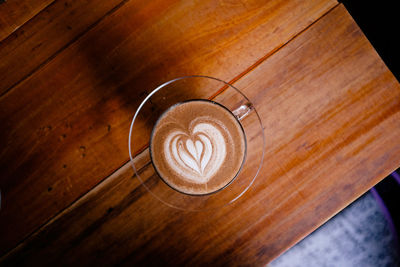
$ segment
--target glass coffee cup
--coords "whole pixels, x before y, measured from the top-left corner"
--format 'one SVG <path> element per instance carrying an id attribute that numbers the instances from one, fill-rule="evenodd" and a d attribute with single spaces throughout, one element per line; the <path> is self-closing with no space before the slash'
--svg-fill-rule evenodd
<path id="1" fill-rule="evenodd" d="M 137 110 L 132 121 L 129 136 L 129 150 L 132 166 L 142 185 L 156 198 L 165 204 L 172 207 L 185 210 L 203 210 L 217 208 L 232 203 L 241 197 L 252 185 L 261 167 L 264 155 L 265 139 L 263 129 L 260 118 L 256 110 L 247 97 L 232 85 L 216 78 L 204 76 L 186 76 L 169 81 L 159 86 L 148 94 Z"/>

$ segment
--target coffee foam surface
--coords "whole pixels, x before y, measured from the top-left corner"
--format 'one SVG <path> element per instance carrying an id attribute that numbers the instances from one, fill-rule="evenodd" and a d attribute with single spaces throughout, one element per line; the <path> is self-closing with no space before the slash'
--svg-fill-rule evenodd
<path id="1" fill-rule="evenodd" d="M 152 161 L 157 171 L 166 183 L 179 191 L 194 194 L 202 194 L 211 192 L 223 187 L 231 181 L 240 169 L 245 155 L 245 136 L 239 123 L 233 115 L 226 109 L 209 101 L 189 101 L 172 108 L 161 116 L 154 129 L 151 145 Z"/>
<path id="2" fill-rule="evenodd" d="M 230 140 L 229 132 L 221 125 L 220 127 L 215 126 L 217 123 L 208 117 L 202 117 L 192 121 L 189 129 L 191 129 L 189 134 L 179 130 L 171 131 L 165 140 L 164 145 L 164 151 L 166 156 L 166 160 L 172 170 L 179 174 L 182 179 L 197 183 L 206 183 L 220 168 L 226 157 L 226 141 L 220 130 L 225 130 Z"/>

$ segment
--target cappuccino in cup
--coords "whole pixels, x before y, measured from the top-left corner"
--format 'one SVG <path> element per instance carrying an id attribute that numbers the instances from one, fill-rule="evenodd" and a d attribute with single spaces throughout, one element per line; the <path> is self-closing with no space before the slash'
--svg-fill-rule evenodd
<path id="1" fill-rule="evenodd" d="M 240 123 L 230 110 L 219 104 L 208 100 L 190 100 L 173 105 L 160 116 L 153 129 L 150 142 L 150 154 L 154 168 L 164 182 L 177 191 L 192 195 L 203 195 L 213 193 L 226 187 L 234 180 L 239 173 L 245 160 L 246 154 L 246 139 L 244 131 Z"/>

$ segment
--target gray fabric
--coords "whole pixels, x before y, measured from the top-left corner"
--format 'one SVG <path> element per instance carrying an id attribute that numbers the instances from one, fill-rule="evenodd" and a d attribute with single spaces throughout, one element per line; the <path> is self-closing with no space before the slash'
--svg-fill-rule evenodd
<path id="1" fill-rule="evenodd" d="M 274 267 L 287 267 L 306 266 L 310 267 L 317 266 L 335 266 L 346 267 L 361 266 L 365 267 L 374 266 L 400 266 L 400 258 L 394 236 L 384 215 L 372 194 L 368 192 L 300 242 L 273 261 L 267 266 Z"/>

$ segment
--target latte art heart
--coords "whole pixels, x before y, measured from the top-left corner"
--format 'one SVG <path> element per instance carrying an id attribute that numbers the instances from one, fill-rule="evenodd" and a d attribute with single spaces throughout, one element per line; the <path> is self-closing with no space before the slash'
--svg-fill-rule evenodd
<path id="1" fill-rule="evenodd" d="M 225 160 L 226 154 L 226 141 L 220 129 L 219 129 L 211 123 L 193 121 L 190 134 L 178 130 L 170 132 L 166 138 L 164 144 L 165 158 L 170 168 L 187 179 L 197 183 L 206 183 L 219 169 Z"/>
<path id="2" fill-rule="evenodd" d="M 180 139 L 177 144 L 178 148 L 177 147 L 178 157 L 177 158 L 175 153 L 176 160 L 181 159 L 185 165 L 191 168 L 195 171 L 201 176 L 204 172 L 205 168 L 209 162 L 212 152 L 212 146 L 210 141 L 207 136 L 203 135 L 198 135 L 201 140 L 196 140 L 194 143 L 191 139 L 187 139 L 186 142 Z"/>
<path id="3" fill-rule="evenodd" d="M 150 143 L 150 155 L 154 169 L 160 178 L 169 186 L 165 192 L 169 192 L 170 187 L 181 193 L 200 195 L 214 193 L 232 183 L 240 171 L 246 155 L 246 141 L 243 129 L 234 115 L 226 108 L 214 102 L 206 100 L 194 100 L 176 104 L 162 114 L 154 126 Z M 160 188 L 165 188 L 163 182 Z"/>

